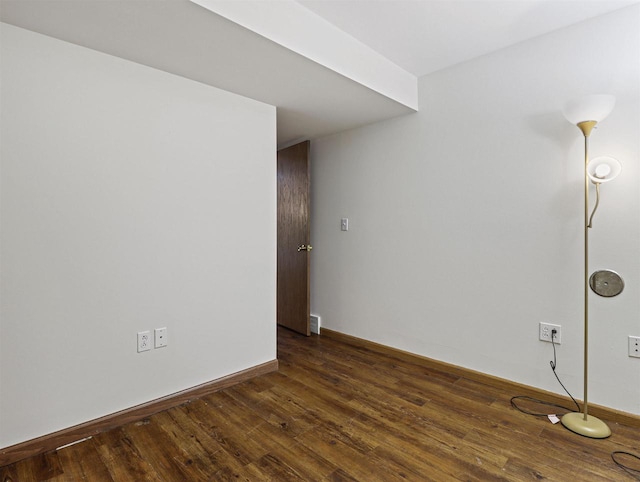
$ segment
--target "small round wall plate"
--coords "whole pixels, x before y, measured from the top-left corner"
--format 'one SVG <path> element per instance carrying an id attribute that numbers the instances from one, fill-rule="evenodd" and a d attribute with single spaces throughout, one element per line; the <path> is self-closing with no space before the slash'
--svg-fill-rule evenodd
<path id="1" fill-rule="evenodd" d="M 592 290 L 597 294 L 604 297 L 613 297 L 618 295 L 624 290 L 624 282 L 620 276 L 616 272 L 609 270 L 600 270 L 594 272 L 589 279 L 589 284 Z"/>

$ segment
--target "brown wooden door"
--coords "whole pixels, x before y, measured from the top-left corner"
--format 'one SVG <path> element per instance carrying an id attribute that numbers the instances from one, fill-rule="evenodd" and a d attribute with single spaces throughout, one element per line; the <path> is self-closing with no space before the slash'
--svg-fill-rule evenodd
<path id="1" fill-rule="evenodd" d="M 309 189 L 310 185 L 309 140 L 278 151 L 277 159 L 277 301 L 277 323 L 283 326 L 305 335 L 310 336 L 310 234 Z"/>

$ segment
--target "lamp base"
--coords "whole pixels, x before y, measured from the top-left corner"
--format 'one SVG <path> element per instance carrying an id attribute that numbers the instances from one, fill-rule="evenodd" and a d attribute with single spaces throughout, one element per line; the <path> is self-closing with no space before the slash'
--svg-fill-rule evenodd
<path id="1" fill-rule="evenodd" d="M 587 415 L 586 421 L 583 413 L 578 412 L 564 414 L 561 420 L 562 424 L 568 429 L 574 432 L 587 437 L 600 439 L 609 437 L 612 434 L 610 428 L 601 420 L 591 415 Z"/>

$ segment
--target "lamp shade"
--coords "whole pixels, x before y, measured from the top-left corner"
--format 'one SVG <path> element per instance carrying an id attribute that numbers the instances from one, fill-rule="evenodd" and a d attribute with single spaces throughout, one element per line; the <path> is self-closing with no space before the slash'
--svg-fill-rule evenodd
<path id="1" fill-rule="evenodd" d="M 610 157 L 603 156 L 592 159 L 587 166 L 587 173 L 592 182 L 597 183 L 602 183 L 610 181 L 617 177 L 621 170 L 621 164 L 617 159 Z"/>
<path id="2" fill-rule="evenodd" d="M 610 114 L 615 105 L 615 96 L 606 94 L 598 94 L 584 96 L 567 102 L 563 110 L 564 115 L 568 121 L 575 125 L 585 121 L 591 121 L 600 122 Z"/>

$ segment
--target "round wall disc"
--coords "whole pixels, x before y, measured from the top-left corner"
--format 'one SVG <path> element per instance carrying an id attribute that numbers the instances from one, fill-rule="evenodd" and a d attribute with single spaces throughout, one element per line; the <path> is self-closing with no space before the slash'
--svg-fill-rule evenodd
<path id="1" fill-rule="evenodd" d="M 597 294 L 604 297 L 613 297 L 618 295 L 624 290 L 624 282 L 620 276 L 616 272 L 609 270 L 600 270 L 594 272 L 589 279 L 589 284 L 592 290 Z"/>

